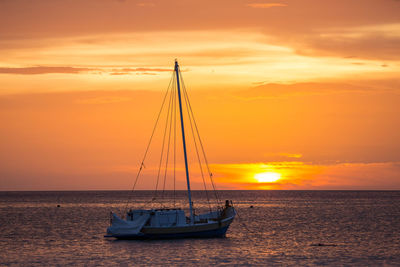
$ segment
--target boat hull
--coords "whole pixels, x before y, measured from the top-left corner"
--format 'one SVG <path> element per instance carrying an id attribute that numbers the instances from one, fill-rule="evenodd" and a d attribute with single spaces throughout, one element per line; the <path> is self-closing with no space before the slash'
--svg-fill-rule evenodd
<path id="1" fill-rule="evenodd" d="M 143 227 L 140 233 L 132 235 L 128 234 L 118 235 L 111 235 L 108 237 L 113 237 L 119 239 L 165 239 L 188 238 L 200 238 L 221 237 L 225 237 L 227 231 L 234 217 L 228 218 L 215 223 L 199 224 L 185 226 L 179 227 Z"/>

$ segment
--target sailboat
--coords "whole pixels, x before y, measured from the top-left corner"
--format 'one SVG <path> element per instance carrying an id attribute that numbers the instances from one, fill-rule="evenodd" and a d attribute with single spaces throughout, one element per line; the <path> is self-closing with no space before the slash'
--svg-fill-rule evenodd
<path id="1" fill-rule="evenodd" d="M 134 190 L 142 169 L 145 168 L 144 162 L 146 158 L 149 147 L 169 90 L 170 101 L 168 108 L 167 122 L 165 129 L 162 149 L 164 152 L 164 140 L 170 140 L 173 118 L 173 112 L 175 112 L 175 124 L 174 133 L 177 127 L 176 124 L 176 106 L 179 106 L 180 129 L 181 131 L 183 155 L 185 164 L 185 172 L 189 213 L 187 217 L 183 207 L 176 207 L 174 202 L 174 207 L 166 207 L 163 205 L 157 208 L 139 209 L 125 209 L 126 214 L 125 218 L 121 218 L 115 212 L 110 212 L 110 225 L 107 229 L 107 235 L 104 237 L 113 237 L 119 239 L 154 239 L 177 238 L 210 237 L 224 237 L 230 225 L 234 220 L 236 213 L 231 200 L 227 200 L 222 204 L 218 196 L 202 143 L 183 80 L 177 59 L 175 61 L 174 68 L 171 80 L 159 114 L 143 159 L 140 166 L 132 191 Z M 215 208 L 201 214 L 196 214 L 192 200 L 192 195 L 190 184 L 188 157 L 184 121 L 183 100 L 185 102 L 193 137 L 197 136 L 197 142 L 194 142 L 198 159 L 201 166 L 200 154 L 198 150 L 201 150 L 208 174 L 216 197 L 217 203 Z M 167 172 L 168 158 L 168 154 L 163 158 L 166 159 L 165 168 L 165 173 Z M 167 127 L 168 121 L 170 125 L 168 138 L 166 138 Z M 161 153 L 160 167 L 158 171 L 159 177 L 163 153 Z M 200 166 L 202 176 L 204 183 L 203 167 Z M 168 142 L 168 148 L 166 151 L 170 150 Z M 174 167 L 175 165 L 175 155 L 174 157 Z M 174 180 L 175 178 L 175 168 L 174 170 Z M 157 176 L 157 185 L 159 180 Z M 152 200 L 156 200 L 155 196 Z"/>

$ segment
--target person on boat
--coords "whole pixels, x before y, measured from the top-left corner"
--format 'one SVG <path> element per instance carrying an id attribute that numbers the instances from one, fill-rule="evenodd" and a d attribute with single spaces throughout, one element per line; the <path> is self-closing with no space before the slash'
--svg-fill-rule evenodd
<path id="1" fill-rule="evenodd" d="M 228 213 L 228 209 L 232 207 L 231 202 L 232 201 L 226 200 L 225 202 L 225 206 L 221 213 L 221 218 L 223 218 L 227 217 Z"/>

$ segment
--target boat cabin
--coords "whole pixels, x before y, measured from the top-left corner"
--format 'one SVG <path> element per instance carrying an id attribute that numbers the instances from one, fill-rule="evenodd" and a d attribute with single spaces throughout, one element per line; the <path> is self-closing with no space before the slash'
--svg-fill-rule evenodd
<path id="1" fill-rule="evenodd" d="M 149 214 L 150 217 L 145 226 L 158 227 L 164 227 L 179 226 L 186 225 L 186 219 L 184 211 L 180 209 L 156 209 L 152 210 L 132 210 L 127 213 L 127 220 L 132 221 L 139 217 Z"/>

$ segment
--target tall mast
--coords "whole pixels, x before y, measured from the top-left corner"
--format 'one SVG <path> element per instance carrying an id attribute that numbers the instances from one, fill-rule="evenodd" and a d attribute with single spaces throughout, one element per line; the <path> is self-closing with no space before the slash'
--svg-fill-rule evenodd
<path id="1" fill-rule="evenodd" d="M 184 156 L 185 162 L 186 178 L 187 182 L 188 196 L 190 212 L 190 223 L 192 224 L 194 223 L 193 206 L 192 208 L 191 193 L 190 184 L 189 173 L 187 157 L 186 145 L 184 127 L 183 114 L 182 109 L 181 94 L 180 90 L 179 73 L 179 66 L 177 60 L 175 60 L 175 69 L 177 84 L 178 92 L 179 106 L 181 122 L 182 139 Z"/>

